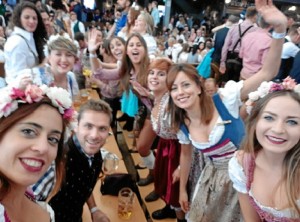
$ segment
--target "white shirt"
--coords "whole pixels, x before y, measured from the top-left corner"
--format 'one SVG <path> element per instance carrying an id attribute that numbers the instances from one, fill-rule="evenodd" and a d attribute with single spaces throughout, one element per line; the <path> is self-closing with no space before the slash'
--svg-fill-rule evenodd
<path id="1" fill-rule="evenodd" d="M 172 54 L 172 61 L 175 63 L 177 63 L 178 58 L 178 54 L 180 53 L 182 49 L 182 45 L 180 43 L 176 43 L 173 45 Z"/>
<path id="2" fill-rule="evenodd" d="M 273 208 L 269 206 L 266 206 L 260 203 L 254 196 L 252 190 L 252 186 L 249 192 L 247 190 L 247 177 L 243 168 L 238 161 L 236 155 L 230 159 L 228 167 L 229 176 L 233 183 L 233 185 L 234 189 L 241 193 L 246 194 L 247 194 L 253 198 L 257 206 L 262 210 L 276 217 L 282 217 L 295 218 L 292 214 L 290 209 L 288 208 L 280 210 Z M 300 206 L 300 199 L 296 200 L 296 205 Z"/>
<path id="3" fill-rule="evenodd" d="M 187 52 L 181 52 L 178 58 L 177 62 L 180 63 L 187 63 L 189 53 Z"/>
<path id="4" fill-rule="evenodd" d="M 71 31 L 73 39 L 74 39 L 75 35 L 74 30 L 74 26 L 75 26 L 77 22 L 79 22 L 78 25 L 79 31 L 84 34 L 85 34 L 85 27 L 83 23 L 77 20 L 76 21 L 72 22 L 74 21 L 71 21 Z"/>
<path id="5" fill-rule="evenodd" d="M 33 36 L 33 33 L 27 31 L 18 27 L 14 27 L 14 30 L 11 36 L 7 40 L 4 46 L 5 68 L 6 75 L 6 79 L 7 83 L 11 82 L 18 76 L 19 72 L 25 69 L 34 67 L 38 65 L 36 59 L 38 56 Z M 28 44 L 25 43 L 25 38 Z M 24 39 L 20 37 L 23 35 Z"/>
<path id="6" fill-rule="evenodd" d="M 157 48 L 157 44 L 155 38 L 151 35 L 147 33 L 143 35 L 142 35 L 144 39 L 146 42 L 148 50 L 148 54 L 150 59 L 155 58 Z"/>
<path id="7" fill-rule="evenodd" d="M 293 57 L 294 58 L 299 51 L 300 50 L 298 46 L 295 43 L 291 42 L 290 36 L 286 36 L 286 40 L 287 38 L 288 42 L 284 43 L 283 46 L 281 58 L 284 59 L 289 59 L 287 58 Z"/>

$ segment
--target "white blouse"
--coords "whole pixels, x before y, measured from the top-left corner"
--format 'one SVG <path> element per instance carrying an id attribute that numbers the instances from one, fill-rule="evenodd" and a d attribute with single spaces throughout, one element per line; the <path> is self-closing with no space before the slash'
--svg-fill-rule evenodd
<path id="1" fill-rule="evenodd" d="M 236 155 L 235 155 L 230 159 L 228 168 L 229 176 L 233 184 L 234 189 L 235 189 L 239 192 L 245 194 L 247 194 L 252 197 L 258 207 L 264 211 L 276 217 L 282 217 L 293 218 L 292 214 L 290 209 L 277 210 L 277 209 L 267 206 L 265 206 L 258 202 L 254 196 L 250 188 L 249 194 L 247 191 L 247 178 L 242 166 L 238 163 L 238 161 L 236 157 Z M 298 200 L 297 201 L 297 205 L 300 206 L 300 199 Z"/>
<path id="2" fill-rule="evenodd" d="M 50 205 L 47 203 L 43 201 L 37 201 L 35 202 L 39 205 L 45 210 L 49 213 L 50 217 L 50 222 L 54 222 L 55 220 L 54 212 Z M 0 203 L 0 220 L 1 222 L 5 222 L 6 221 L 5 216 L 5 210 L 4 206 Z"/>
<path id="3" fill-rule="evenodd" d="M 14 27 L 14 30 L 11 36 L 7 40 L 4 46 L 5 66 L 6 78 L 6 82 L 9 84 L 18 76 L 19 72 L 25 69 L 34 67 L 38 65 L 36 59 L 38 56 L 34 40 L 33 33 L 27 31 L 18 27 Z M 23 35 L 24 39 L 21 37 Z M 27 46 L 26 42 L 29 44 Z"/>
<path id="4" fill-rule="evenodd" d="M 157 48 L 157 44 L 155 38 L 151 35 L 147 33 L 143 35 L 142 35 L 147 45 L 149 58 L 151 59 L 155 58 L 155 56 Z"/>

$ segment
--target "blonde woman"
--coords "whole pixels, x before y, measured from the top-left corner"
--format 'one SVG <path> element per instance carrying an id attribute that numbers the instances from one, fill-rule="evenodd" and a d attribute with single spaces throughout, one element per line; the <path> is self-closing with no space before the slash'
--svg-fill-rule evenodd
<path id="1" fill-rule="evenodd" d="M 157 47 L 157 43 L 154 37 L 153 36 L 154 24 L 152 16 L 149 13 L 142 11 L 138 17 L 137 17 L 133 31 L 139 33 L 144 39 L 147 45 L 148 50 L 148 54 L 150 58 L 150 59 L 154 58 L 156 53 Z"/>

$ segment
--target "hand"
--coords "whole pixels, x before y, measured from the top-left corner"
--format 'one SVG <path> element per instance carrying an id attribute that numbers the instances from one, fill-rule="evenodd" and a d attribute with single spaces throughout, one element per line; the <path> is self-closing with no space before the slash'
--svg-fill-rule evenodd
<path id="1" fill-rule="evenodd" d="M 91 76 L 89 80 L 91 84 L 92 83 L 98 84 L 96 85 L 100 88 L 102 88 L 102 87 L 104 83 L 100 80 L 95 78 L 96 77 Z"/>
<path id="2" fill-rule="evenodd" d="M 95 222 L 110 222 L 110 220 L 102 211 L 98 210 L 92 214 L 92 221 Z"/>
<path id="3" fill-rule="evenodd" d="M 25 90 L 26 86 L 30 84 L 32 84 L 32 77 L 30 76 L 25 76 L 21 78 L 19 84 L 19 88 Z"/>
<path id="4" fill-rule="evenodd" d="M 95 29 L 93 29 L 89 31 L 88 36 L 88 49 L 90 53 L 95 53 L 96 51 L 99 47 L 101 43 L 97 41 L 97 30 Z"/>
<path id="5" fill-rule="evenodd" d="M 26 86 L 33 83 L 32 70 L 30 69 L 25 69 L 23 70 L 19 73 L 17 78 L 16 79 L 16 83 L 18 88 L 23 89 L 25 90 Z"/>
<path id="6" fill-rule="evenodd" d="M 179 202 L 181 206 L 181 208 L 185 213 L 189 211 L 190 209 L 189 203 L 188 200 L 188 196 L 186 191 L 182 192 L 180 190 Z"/>
<path id="7" fill-rule="evenodd" d="M 266 22 L 273 26 L 275 31 L 281 33 L 279 32 L 284 32 L 286 31 L 287 23 L 287 19 L 285 15 L 273 5 L 273 1 L 271 0 L 255 0 L 255 5 L 257 10 L 262 16 Z"/>
<path id="8" fill-rule="evenodd" d="M 173 172 L 172 177 L 172 184 L 177 183 L 175 182 L 179 181 L 180 177 L 180 169 L 178 168 Z"/>
<path id="9" fill-rule="evenodd" d="M 220 66 L 219 70 L 221 74 L 225 74 L 226 70 L 226 67 L 222 67 Z"/>
<path id="10" fill-rule="evenodd" d="M 130 80 L 131 85 L 133 86 L 134 90 L 138 92 L 140 96 L 147 97 L 149 97 L 150 93 L 149 90 L 140 85 L 137 81 Z"/>

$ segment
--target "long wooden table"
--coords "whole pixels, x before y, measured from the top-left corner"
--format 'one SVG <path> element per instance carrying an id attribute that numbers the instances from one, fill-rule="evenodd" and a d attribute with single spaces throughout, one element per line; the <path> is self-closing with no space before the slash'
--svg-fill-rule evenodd
<path id="1" fill-rule="evenodd" d="M 106 195 L 102 195 L 100 191 L 101 179 L 99 178 L 93 191 L 94 199 L 95 197 L 96 204 L 109 218 L 111 222 L 124 222 L 124 220 L 119 218 L 117 213 L 118 203 L 118 199 L 116 196 Z M 110 152 L 114 153 L 118 156 L 119 160 L 119 166 L 115 173 L 128 173 L 120 151 L 118 147 L 117 142 L 112 134 L 107 140 L 103 148 Z M 138 200 L 136 196 L 135 196 L 134 200 L 133 213 L 130 219 L 125 221 L 140 222 L 145 222 L 147 221 L 143 210 L 140 205 Z M 86 204 L 85 203 L 83 214 L 82 216 L 83 222 L 92 222 L 90 212 Z M 90 92 L 90 97 L 96 100 L 100 98 L 95 90 L 94 90 Z"/>

